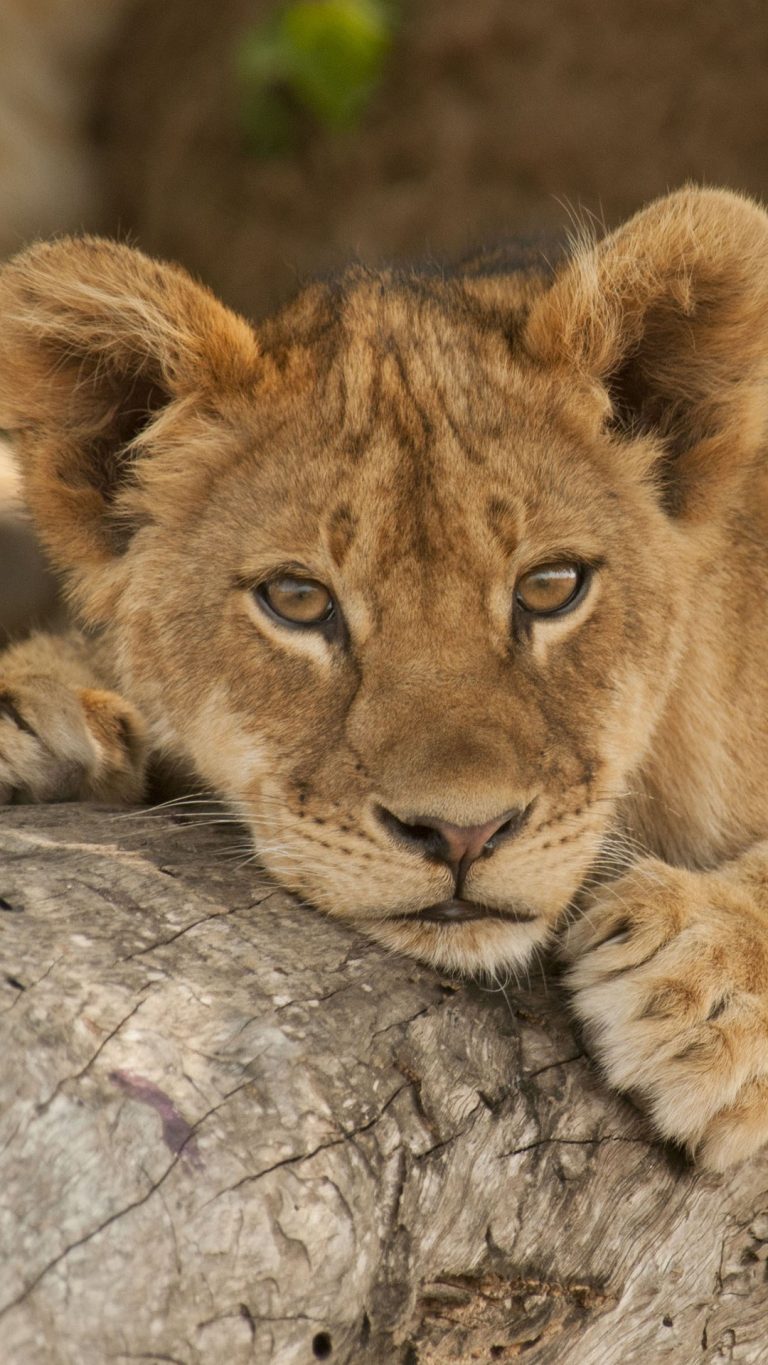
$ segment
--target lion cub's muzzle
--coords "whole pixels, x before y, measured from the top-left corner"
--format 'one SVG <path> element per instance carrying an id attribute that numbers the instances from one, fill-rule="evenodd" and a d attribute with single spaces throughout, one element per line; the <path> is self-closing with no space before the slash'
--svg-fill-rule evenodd
<path id="1" fill-rule="evenodd" d="M 530 802 L 525 808 L 505 811 L 490 821 L 479 825 L 461 826 L 427 816 L 418 816 L 406 821 L 382 806 L 376 808 L 377 818 L 394 840 L 407 846 L 427 859 L 448 866 L 454 876 L 454 893 L 452 897 L 407 916 L 408 919 L 445 923 L 462 923 L 483 918 L 523 919 L 534 918 L 516 911 L 501 911 L 463 899 L 464 884 L 470 868 L 478 860 L 488 858 L 499 846 L 517 835 L 529 818 L 534 802 Z"/>

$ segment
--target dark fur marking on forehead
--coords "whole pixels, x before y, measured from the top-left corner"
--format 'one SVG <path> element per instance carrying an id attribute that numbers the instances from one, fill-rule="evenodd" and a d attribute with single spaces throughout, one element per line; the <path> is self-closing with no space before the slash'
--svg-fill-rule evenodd
<path id="1" fill-rule="evenodd" d="M 445 419 L 457 446 L 469 462 L 475 465 L 483 465 L 485 461 L 485 456 L 472 437 L 471 433 L 462 429 L 450 409 L 443 389 L 438 387 L 434 393 L 439 403 Z"/>
<path id="2" fill-rule="evenodd" d="M 381 416 L 381 379 L 380 364 L 372 366 L 368 388 L 368 399 L 365 413 L 362 422 L 353 423 L 348 419 L 345 405 L 345 422 L 341 434 L 341 450 L 355 463 L 359 462 L 365 454 Z"/>
<path id="3" fill-rule="evenodd" d="M 335 371 L 327 375 L 326 389 L 330 388 L 335 396 L 338 407 L 338 411 L 336 419 L 339 430 L 343 431 L 347 421 L 348 395 L 346 376 L 343 367 L 337 367 Z"/>
<path id="4" fill-rule="evenodd" d="M 328 526 L 328 544 L 330 553 L 337 567 L 341 568 L 353 542 L 357 526 L 357 519 L 348 505 L 342 504 L 335 509 L 331 515 Z"/>
<path id="5" fill-rule="evenodd" d="M 488 499 L 486 506 L 486 512 L 490 530 L 504 552 L 508 555 L 513 554 L 518 546 L 520 529 L 518 514 L 510 502 L 501 497 L 493 496 Z"/>
<path id="6" fill-rule="evenodd" d="M 401 382 L 404 396 L 408 406 L 398 415 L 394 409 L 389 415 L 392 422 L 394 434 L 400 445 L 411 455 L 417 457 L 424 454 L 431 446 L 434 435 L 434 423 L 423 404 L 418 399 L 409 378 L 403 356 L 399 349 L 392 343 L 387 352 L 393 357 Z M 413 423 L 406 419 L 411 413 L 417 418 L 421 431 L 421 436 L 415 431 Z"/>

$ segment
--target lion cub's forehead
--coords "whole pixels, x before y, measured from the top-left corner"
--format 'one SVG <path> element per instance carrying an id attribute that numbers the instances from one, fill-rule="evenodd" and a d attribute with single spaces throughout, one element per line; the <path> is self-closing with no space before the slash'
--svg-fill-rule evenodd
<path id="1" fill-rule="evenodd" d="M 297 363 L 287 367 L 291 384 L 302 373 L 320 389 L 327 404 L 336 398 L 339 419 L 351 430 L 360 425 L 364 433 L 373 419 L 402 408 L 403 403 L 426 405 L 431 421 L 438 417 L 441 407 L 479 427 L 495 427 L 498 414 L 489 412 L 488 399 L 493 390 L 500 394 L 516 376 L 515 339 L 523 319 L 523 308 L 514 306 L 515 293 L 503 313 L 483 302 L 462 280 L 354 271 L 330 285 L 310 287 L 266 328 L 263 338 L 265 354 L 294 357 Z M 472 402 L 478 384 L 483 384 L 483 404 Z"/>
<path id="2" fill-rule="evenodd" d="M 267 341 L 267 351 L 293 358 L 283 362 L 289 419 L 281 419 L 278 438 L 262 451 L 279 504 L 298 535 L 308 543 L 319 538 L 337 566 L 359 558 L 387 573 L 402 563 L 477 566 L 515 553 L 526 526 L 564 537 L 592 519 L 578 441 L 569 427 L 566 396 L 531 364 L 516 345 L 514 312 L 502 317 L 454 284 L 399 284 L 384 276 L 366 277 L 336 292 L 326 287 L 298 302 Z M 563 450 L 574 471 L 572 480 L 563 480 Z"/>

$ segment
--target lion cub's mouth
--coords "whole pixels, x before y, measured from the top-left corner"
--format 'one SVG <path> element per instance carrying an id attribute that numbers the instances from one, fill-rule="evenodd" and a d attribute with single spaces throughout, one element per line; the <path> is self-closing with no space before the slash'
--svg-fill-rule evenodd
<path id="1" fill-rule="evenodd" d="M 461 924 L 481 920 L 500 920 L 520 923 L 529 922 L 537 918 L 535 914 L 522 908 L 518 909 L 503 909 L 482 905 L 468 900 L 457 898 L 451 898 L 429 906 L 417 912 L 397 917 L 406 922 L 432 922 L 442 924 Z"/>

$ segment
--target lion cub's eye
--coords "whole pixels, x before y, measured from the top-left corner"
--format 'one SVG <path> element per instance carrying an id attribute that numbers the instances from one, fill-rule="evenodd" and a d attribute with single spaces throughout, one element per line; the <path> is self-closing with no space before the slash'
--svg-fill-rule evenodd
<path id="1" fill-rule="evenodd" d="M 293 625 L 312 627 L 328 621 L 332 618 L 335 609 L 334 600 L 330 592 L 323 584 L 316 580 L 285 574 L 259 585 L 255 593 L 277 618 Z"/>
<path id="2" fill-rule="evenodd" d="M 538 566 L 524 574 L 518 581 L 515 594 L 518 605 L 529 613 L 545 616 L 555 615 L 574 605 L 580 599 L 587 580 L 587 572 L 584 567 L 574 563 L 558 562 Z"/>

